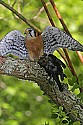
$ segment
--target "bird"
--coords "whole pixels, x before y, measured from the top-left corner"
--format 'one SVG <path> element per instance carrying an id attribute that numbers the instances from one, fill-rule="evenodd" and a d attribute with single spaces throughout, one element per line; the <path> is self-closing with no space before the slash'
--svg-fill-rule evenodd
<path id="1" fill-rule="evenodd" d="M 48 54 L 53 54 L 53 52 L 59 48 L 66 48 L 73 51 L 79 51 L 83 52 L 83 45 L 82 45 L 76 40 L 70 36 L 65 32 L 61 31 L 59 28 L 51 26 L 47 26 L 44 30 L 42 34 L 41 35 L 37 34 L 36 30 L 35 30 L 32 28 L 27 28 L 25 31 L 26 36 L 25 36 L 18 30 L 14 30 L 10 32 L 4 37 L 2 39 L 0 42 L 0 56 L 5 56 L 9 54 L 13 54 L 13 55 L 17 56 L 22 59 L 29 57 L 30 59 L 34 61 L 34 57 L 35 59 L 38 58 L 36 59 L 40 58 L 45 52 L 48 56 Z"/>

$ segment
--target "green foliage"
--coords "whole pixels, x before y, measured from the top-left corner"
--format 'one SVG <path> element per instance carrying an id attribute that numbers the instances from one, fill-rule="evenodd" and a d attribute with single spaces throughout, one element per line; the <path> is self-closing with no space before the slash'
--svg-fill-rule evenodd
<path id="1" fill-rule="evenodd" d="M 62 106 L 58 107 L 57 105 L 53 105 L 52 108 L 52 116 L 51 116 L 53 120 L 54 118 L 55 125 L 78 125 L 76 124 L 80 125 L 80 122 L 78 121 L 75 122 L 71 120 L 67 114 L 67 113 L 64 112 L 64 108 Z"/>
<path id="2" fill-rule="evenodd" d="M 55 105 L 53 105 L 52 108 L 52 116 L 51 116 L 53 120 L 54 118 L 55 124 L 60 125 L 65 125 L 63 124 L 68 125 L 69 125 L 69 118 L 65 112 L 63 111 L 63 107 L 61 106 L 59 107 Z"/>
<path id="3" fill-rule="evenodd" d="M 77 80 L 75 76 L 74 76 L 70 79 L 68 79 L 68 82 L 70 86 L 70 90 L 76 94 L 78 94 L 78 95 L 81 99 L 83 102 L 83 96 L 82 95 L 83 93 L 80 93 L 79 89 L 80 91 L 80 88 L 83 88 L 83 74 L 79 74 L 78 78 L 78 82 Z M 76 90 L 76 91 L 75 92 L 75 90 Z"/>
<path id="4" fill-rule="evenodd" d="M 0 76 L 0 125 L 56 125 L 80 125 L 79 121 L 74 122 L 70 120 L 70 119 L 64 111 L 63 107 L 54 106 L 53 104 L 48 102 L 48 98 L 44 95 L 43 97 L 43 93 L 40 89 L 35 83 L 27 81 L 20 80 L 14 77 L 4 76 Z M 82 20 L 83 16 L 83 2 L 78 0 L 66 0 L 68 1 L 62 0 L 54 0 L 56 3 L 58 9 L 66 23 L 68 27 L 68 28 L 71 32 L 72 36 L 76 39 L 81 43 L 83 42 L 83 24 Z M 40 0 L 17 0 L 14 6 L 14 8 L 24 16 L 30 21 L 37 26 L 43 31 L 44 28 L 50 24 L 44 10 L 42 11 L 41 12 L 42 5 Z M 29 26 L 22 21 L 17 16 L 12 14 L 9 10 L 4 7 L 0 5 L 0 40 L 6 34 L 12 30 L 17 29 L 24 33 L 24 30 Z M 64 71 L 68 78 L 63 81 L 67 83 L 68 79 L 69 86 L 70 89 L 83 100 L 83 93 L 80 93 L 78 89 L 82 87 L 83 87 L 83 74 L 82 76 L 83 70 L 83 66 L 80 62 L 75 52 L 73 52 L 69 51 L 70 56 L 77 74 L 79 77 L 79 85 L 77 84 L 75 76 L 74 78 L 71 73 L 67 67 Z M 61 29 L 62 27 L 59 22 L 50 4 L 48 4 L 48 7 L 55 23 L 57 27 Z M 2 0 L 12 6 L 14 2 L 14 0 Z M 59 54 L 55 53 L 59 58 L 61 58 Z M 38 12 L 40 12 L 40 13 L 37 17 Z M 52 110 L 51 112 L 51 108 L 52 106 Z"/>
<path id="5" fill-rule="evenodd" d="M 68 79 L 68 82 L 71 87 L 72 85 L 71 91 L 74 92 L 74 90 L 79 88 L 79 85 L 75 76 L 74 76 L 70 79 Z"/>
<path id="6" fill-rule="evenodd" d="M 83 86 L 83 74 L 80 74 L 78 78 L 79 78 L 79 87 L 82 88 Z"/>

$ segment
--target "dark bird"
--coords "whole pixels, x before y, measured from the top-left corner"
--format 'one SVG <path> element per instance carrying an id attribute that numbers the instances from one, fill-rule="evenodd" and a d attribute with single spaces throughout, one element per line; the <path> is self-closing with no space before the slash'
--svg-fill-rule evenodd
<path id="1" fill-rule="evenodd" d="M 57 83 L 60 91 L 63 91 L 63 87 L 61 81 L 65 80 L 64 79 L 64 77 L 68 78 L 67 77 L 63 72 L 63 68 L 66 68 L 66 65 L 59 59 L 55 56 L 51 54 L 47 55 L 48 54 L 45 54 L 41 57 L 40 58 L 38 62 L 39 63 L 41 67 L 43 67 L 50 77 L 50 81 L 49 81 L 51 84 L 51 78 L 53 78 Z M 60 75 L 60 79 L 59 81 L 59 77 Z"/>

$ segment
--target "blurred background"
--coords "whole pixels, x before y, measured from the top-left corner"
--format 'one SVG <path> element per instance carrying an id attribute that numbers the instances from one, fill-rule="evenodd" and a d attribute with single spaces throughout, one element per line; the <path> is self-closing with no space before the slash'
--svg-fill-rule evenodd
<path id="1" fill-rule="evenodd" d="M 65 124 L 66 125 L 70 125 L 69 121 L 66 123 L 62 123 L 58 114 L 61 109 L 62 112 L 62 108 L 59 108 L 56 106 L 57 117 L 54 119 L 52 117 L 52 111 L 53 107 L 52 106 L 53 104 L 48 102 L 49 98 L 45 96 L 36 83 L 29 81 L 21 80 L 14 77 L 2 75 L 0 75 L 0 125 L 50 125 L 61 125 Z M 64 20 L 72 36 L 82 44 L 83 44 L 83 1 L 81 0 L 54 0 L 58 9 Z M 49 21 L 42 5 L 41 0 L 2 0 L 6 3 L 13 7 L 27 19 L 43 31 L 45 27 L 50 25 Z M 1 39 L 9 32 L 16 29 L 20 30 L 23 34 L 25 29 L 29 26 L 15 15 L 9 10 L 0 4 L 0 39 Z M 71 57 L 72 62 L 74 66 L 75 70 L 78 75 L 78 76 L 83 73 L 83 67 L 78 57 L 75 52 L 68 51 Z M 61 25 L 59 21 L 55 15 L 55 13 L 49 1 L 45 0 L 55 23 L 57 27 L 63 30 Z M 73 77 L 69 69 L 67 67 L 64 71 L 68 78 L 64 80 L 65 83 L 69 81 L 67 80 Z M 65 63 L 58 53 L 54 52 L 55 55 L 59 58 Z M 79 94 L 79 90 L 78 89 L 72 92 L 76 93 L 74 94 Z M 67 118 L 66 114 L 64 114 L 61 118 L 65 119 Z"/>

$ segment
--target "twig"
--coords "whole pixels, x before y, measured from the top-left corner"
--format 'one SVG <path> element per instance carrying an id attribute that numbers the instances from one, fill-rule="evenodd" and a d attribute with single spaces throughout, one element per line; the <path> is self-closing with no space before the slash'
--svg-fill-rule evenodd
<path id="1" fill-rule="evenodd" d="M 17 0 L 14 0 L 13 5 L 12 3 L 12 8 L 14 8 L 15 3 L 16 5 Z M 17 18 L 17 16 L 16 18 L 13 12 L 12 11 L 12 15 L 13 15 L 16 20 Z"/>
<path id="2" fill-rule="evenodd" d="M 55 25 L 54 23 L 48 10 L 45 2 L 43 1 L 45 0 L 41 0 L 41 1 L 43 5 L 45 10 L 50 22 L 52 25 L 52 26 L 56 26 Z"/>
<path id="3" fill-rule="evenodd" d="M 21 0 L 18 0 L 18 11 L 21 15 Z"/>
<path id="4" fill-rule="evenodd" d="M 40 33 L 41 33 L 40 29 L 39 29 L 29 21 L 22 15 L 19 13 L 13 8 L 6 3 L 4 1 L 0 0 L 0 4 L 1 4 L 11 11 L 15 14 L 22 20 L 31 27 L 38 31 Z"/>
<path id="5" fill-rule="evenodd" d="M 38 18 L 43 11 L 44 11 L 44 7 L 40 8 L 40 9 L 36 16 L 33 17 L 33 19 L 37 19 L 37 16 Z M 47 6 L 51 3 L 49 2 L 47 2 L 46 5 Z"/>
<path id="6" fill-rule="evenodd" d="M 71 36 L 71 35 L 65 23 L 62 18 L 60 13 L 59 12 L 53 0 L 49 0 L 52 5 L 53 8 L 56 14 L 62 25 L 65 31 Z"/>
<path id="7" fill-rule="evenodd" d="M 80 51 L 76 51 L 77 55 L 78 55 L 81 62 L 83 65 L 83 57 Z"/>

